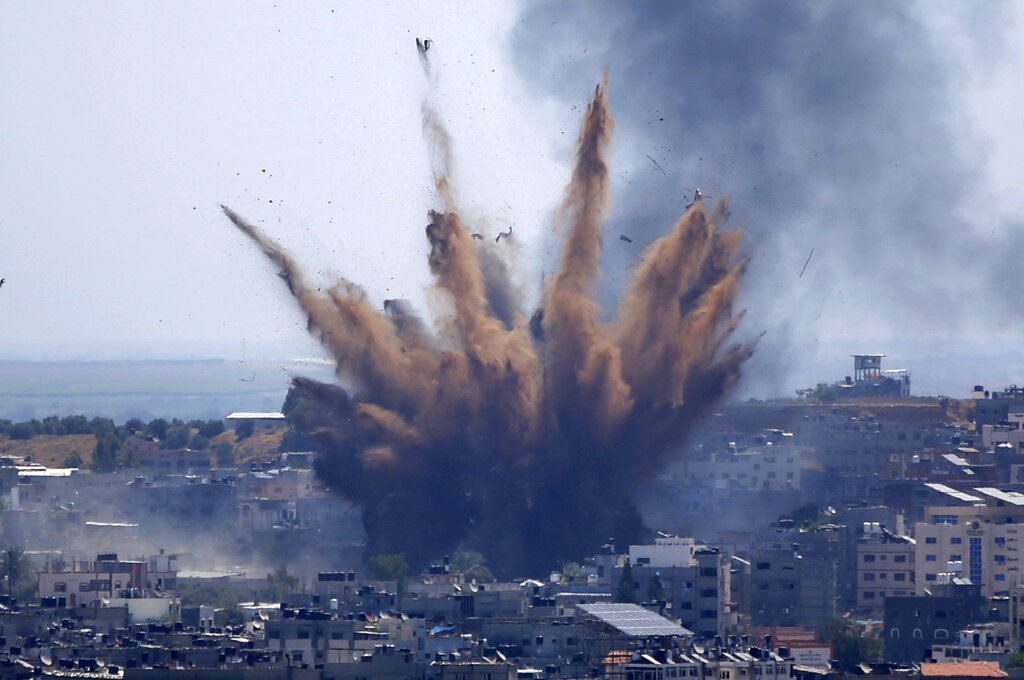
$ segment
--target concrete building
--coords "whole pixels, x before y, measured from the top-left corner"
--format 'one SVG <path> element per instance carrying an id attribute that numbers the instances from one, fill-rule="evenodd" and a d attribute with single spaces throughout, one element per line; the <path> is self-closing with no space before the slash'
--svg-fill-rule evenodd
<path id="1" fill-rule="evenodd" d="M 856 548 L 856 607 L 860 610 L 882 609 L 885 597 L 915 595 L 915 539 L 896 535 L 885 530 L 877 523 L 865 523 L 863 535 L 858 542 Z"/>
<path id="2" fill-rule="evenodd" d="M 1002 491 L 992 487 L 979 487 L 971 490 L 971 494 L 984 501 L 985 505 L 930 507 L 926 513 L 926 521 L 915 526 L 916 549 L 915 564 L 917 593 L 921 594 L 945 572 L 960 575 L 981 587 L 984 597 L 1008 596 L 1012 586 L 1021 583 L 1020 541 L 1024 536 L 1024 494 Z"/>
<path id="3" fill-rule="evenodd" d="M 960 629 L 983 618 L 983 606 L 985 602 L 979 586 L 962 579 L 952 579 L 942 583 L 933 583 L 931 594 L 923 595 L 886 597 L 885 601 L 884 614 L 885 660 L 893 663 L 919 663 L 924 661 L 926 653 L 933 645 L 951 644 Z"/>

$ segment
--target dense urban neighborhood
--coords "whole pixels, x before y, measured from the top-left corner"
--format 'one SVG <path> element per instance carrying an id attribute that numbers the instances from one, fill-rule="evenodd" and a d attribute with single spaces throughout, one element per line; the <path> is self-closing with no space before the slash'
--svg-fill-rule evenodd
<path id="1" fill-rule="evenodd" d="M 1021 577 L 1024 516 L 1024 388 L 975 389 L 968 399 L 910 398 L 908 373 L 881 371 L 879 355 L 861 355 L 853 377 L 802 392 L 799 399 L 728 404 L 713 414 L 670 464 L 641 488 L 635 500 L 645 526 L 640 539 L 609 538 L 587 555 L 568 555 L 544 573 L 512 573 L 466 544 L 419 565 L 401 553 L 369 552 L 363 513 L 320 479 L 314 450 L 304 450 L 285 413 L 232 413 L 220 421 L 107 423 L 79 417 L 4 424 L 6 446 L 93 430 L 94 449 L 46 466 L 29 455 L 0 458 L 3 537 L 0 613 L 0 677 L 177 678 L 352 680 L 477 680 L 606 677 L 623 680 L 824 678 L 848 675 L 965 678 L 1018 676 L 1024 666 L 1024 588 Z M 273 441 L 275 450 L 242 454 L 244 441 Z"/>

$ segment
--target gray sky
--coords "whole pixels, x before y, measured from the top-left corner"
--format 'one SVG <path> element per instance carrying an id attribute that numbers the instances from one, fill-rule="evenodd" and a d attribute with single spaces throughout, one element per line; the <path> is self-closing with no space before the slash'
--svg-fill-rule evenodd
<path id="1" fill-rule="evenodd" d="M 733 196 L 734 224 L 745 227 L 754 263 L 747 280 L 750 332 L 769 331 L 750 371 L 754 394 L 843 376 L 850 351 L 887 352 L 895 365 L 909 365 L 923 391 L 967 392 L 968 382 L 1024 382 L 1024 364 L 1014 353 L 1022 336 L 1021 276 L 1016 254 L 1024 242 L 1024 195 L 1021 191 L 1024 41 L 1019 5 L 992 3 L 511 3 L 305 3 L 245 2 L 0 3 L 0 274 L 0 358 L 313 356 L 319 353 L 277 277 L 218 211 L 223 202 L 263 227 L 326 281 L 338 274 L 364 285 L 373 300 L 402 296 L 429 310 L 424 215 L 434 205 L 419 108 L 427 88 L 412 38 L 429 35 L 437 83 L 436 100 L 455 140 L 457 190 L 480 229 L 495 233 L 515 224 L 525 288 L 533 289 L 553 256 L 548 218 L 565 184 L 582 105 L 603 69 L 609 69 L 617 133 L 613 164 L 616 210 L 609 228 L 606 300 L 611 303 L 631 255 L 614 236 L 627 230 L 639 245 L 665 230 L 681 208 L 683 186 Z M 959 357 L 940 380 L 935 358 Z M 1005 353 L 1006 370 L 978 354 Z M 812 247 L 815 253 L 803 278 L 798 273 Z"/>

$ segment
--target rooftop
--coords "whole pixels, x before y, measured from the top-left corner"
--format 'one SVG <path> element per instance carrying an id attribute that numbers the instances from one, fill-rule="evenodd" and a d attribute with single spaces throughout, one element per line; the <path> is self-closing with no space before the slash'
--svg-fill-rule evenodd
<path id="1" fill-rule="evenodd" d="M 625 603 L 590 603 L 578 605 L 578 609 L 598 619 L 629 637 L 687 637 L 694 636 L 692 632 L 668 619 L 635 604 Z"/>
<path id="2" fill-rule="evenodd" d="M 1005 678 L 1009 674 L 1001 669 L 998 661 L 966 661 L 958 663 L 925 663 L 921 665 L 921 677 L 967 677 L 990 678 Z"/>

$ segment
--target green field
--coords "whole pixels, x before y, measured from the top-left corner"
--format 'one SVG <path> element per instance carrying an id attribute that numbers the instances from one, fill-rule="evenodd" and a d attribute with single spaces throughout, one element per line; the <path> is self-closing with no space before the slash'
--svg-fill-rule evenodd
<path id="1" fill-rule="evenodd" d="M 147 419 L 158 417 L 201 418 L 220 418 L 233 411 L 280 411 L 292 375 L 301 375 L 328 381 L 333 379 L 332 366 L 312 361 L 283 361 L 277 362 L 206 360 L 201 361 L 91 361 L 57 362 L 0 361 L 0 418 L 18 421 L 54 415 L 78 414 L 109 417 L 119 421 L 132 417 Z"/>

